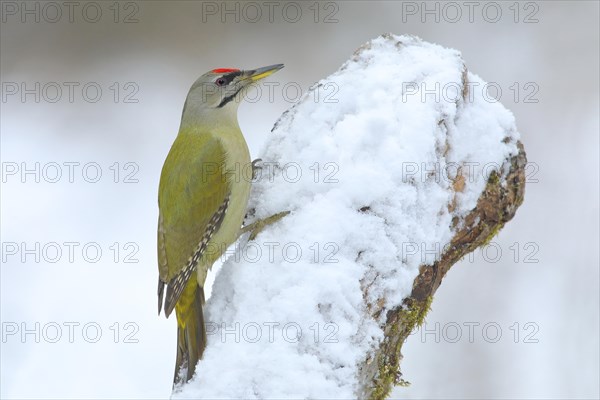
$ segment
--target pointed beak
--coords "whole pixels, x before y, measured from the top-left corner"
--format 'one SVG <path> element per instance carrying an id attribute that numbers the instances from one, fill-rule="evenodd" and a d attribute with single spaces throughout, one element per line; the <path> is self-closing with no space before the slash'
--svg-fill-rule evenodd
<path id="1" fill-rule="evenodd" d="M 244 80 L 247 80 L 251 82 L 255 82 L 271 75 L 284 67 L 284 64 L 276 64 L 274 65 L 268 66 L 251 70 L 247 70 L 243 71 L 243 76 Z"/>

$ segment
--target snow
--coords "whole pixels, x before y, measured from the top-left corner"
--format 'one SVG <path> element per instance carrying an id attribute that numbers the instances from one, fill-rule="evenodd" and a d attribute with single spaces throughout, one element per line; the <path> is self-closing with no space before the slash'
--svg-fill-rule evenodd
<path id="1" fill-rule="evenodd" d="M 464 65 L 459 52 L 408 36 L 383 35 L 364 46 L 336 72 L 319 83 L 279 119 L 260 156 L 264 166 L 253 188 L 249 208 L 255 210 L 250 222 L 288 209 L 292 213 L 260 234 L 253 243 L 244 238 L 229 255 L 217 277 L 205 308 L 208 324 L 208 346 L 192 381 L 174 393 L 174 398 L 355 398 L 358 367 L 383 338 L 385 310 L 396 307 L 409 295 L 420 264 L 431 263 L 453 236 L 452 218 L 465 216 L 476 204 L 491 171 L 507 172 L 502 163 L 517 151 L 518 135 L 512 114 L 482 90 L 486 83 L 469 71 L 470 86 L 466 102 L 460 97 Z M 367 312 L 366 303 L 375 304 L 380 298 L 385 309 L 377 321 Z M 466 183 L 461 193 L 454 194 L 453 184 L 458 165 Z M 324 85 L 338 89 L 334 96 L 314 96 Z"/>

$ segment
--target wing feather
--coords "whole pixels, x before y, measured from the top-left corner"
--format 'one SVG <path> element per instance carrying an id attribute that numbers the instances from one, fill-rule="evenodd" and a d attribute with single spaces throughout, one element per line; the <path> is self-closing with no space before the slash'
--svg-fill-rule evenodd
<path id="1" fill-rule="evenodd" d="M 160 310 L 165 284 L 167 288 L 164 309 L 167 316 L 171 313 L 180 295 L 199 263 L 211 237 L 223 220 L 229 204 L 230 189 L 224 166 L 225 154 L 222 144 L 215 136 L 180 132 L 169 153 L 162 170 L 159 188 L 159 213 L 157 246 L 158 250 L 159 284 L 158 294 Z"/>
<path id="2" fill-rule="evenodd" d="M 166 317 L 169 316 L 193 273 L 195 273 L 197 265 L 214 233 L 218 230 L 224 218 L 228 208 L 229 202 L 229 194 L 221 206 L 212 217 L 201 240 L 198 244 L 197 248 L 183 269 L 172 279 L 168 282 L 164 309 Z"/>

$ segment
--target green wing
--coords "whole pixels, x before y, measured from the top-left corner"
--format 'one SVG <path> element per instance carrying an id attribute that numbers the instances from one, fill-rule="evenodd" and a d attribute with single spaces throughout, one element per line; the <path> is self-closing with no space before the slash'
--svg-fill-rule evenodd
<path id="1" fill-rule="evenodd" d="M 224 170 L 225 153 L 220 141 L 211 135 L 191 134 L 180 133 L 170 150 L 162 170 L 159 189 L 158 259 L 159 263 L 159 314 L 161 307 L 164 285 L 167 284 L 167 300 L 165 304 L 165 314 L 170 314 L 188 280 L 192 276 L 198 262 L 206 248 L 208 241 L 222 220 L 227 209 L 230 189 Z"/>

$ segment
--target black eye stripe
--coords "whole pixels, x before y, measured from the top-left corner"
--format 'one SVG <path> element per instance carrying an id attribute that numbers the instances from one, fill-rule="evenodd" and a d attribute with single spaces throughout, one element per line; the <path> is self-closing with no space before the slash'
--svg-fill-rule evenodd
<path id="1" fill-rule="evenodd" d="M 217 108 L 221 108 L 228 103 L 233 100 L 238 93 L 242 88 L 243 87 L 239 87 L 234 93 L 222 99 L 222 100 L 217 107 Z"/>
<path id="2" fill-rule="evenodd" d="M 235 78 L 236 77 L 242 74 L 242 72 L 240 71 L 236 71 L 224 75 L 216 79 L 222 79 L 224 80 L 224 84 L 222 85 L 229 85 Z"/>

